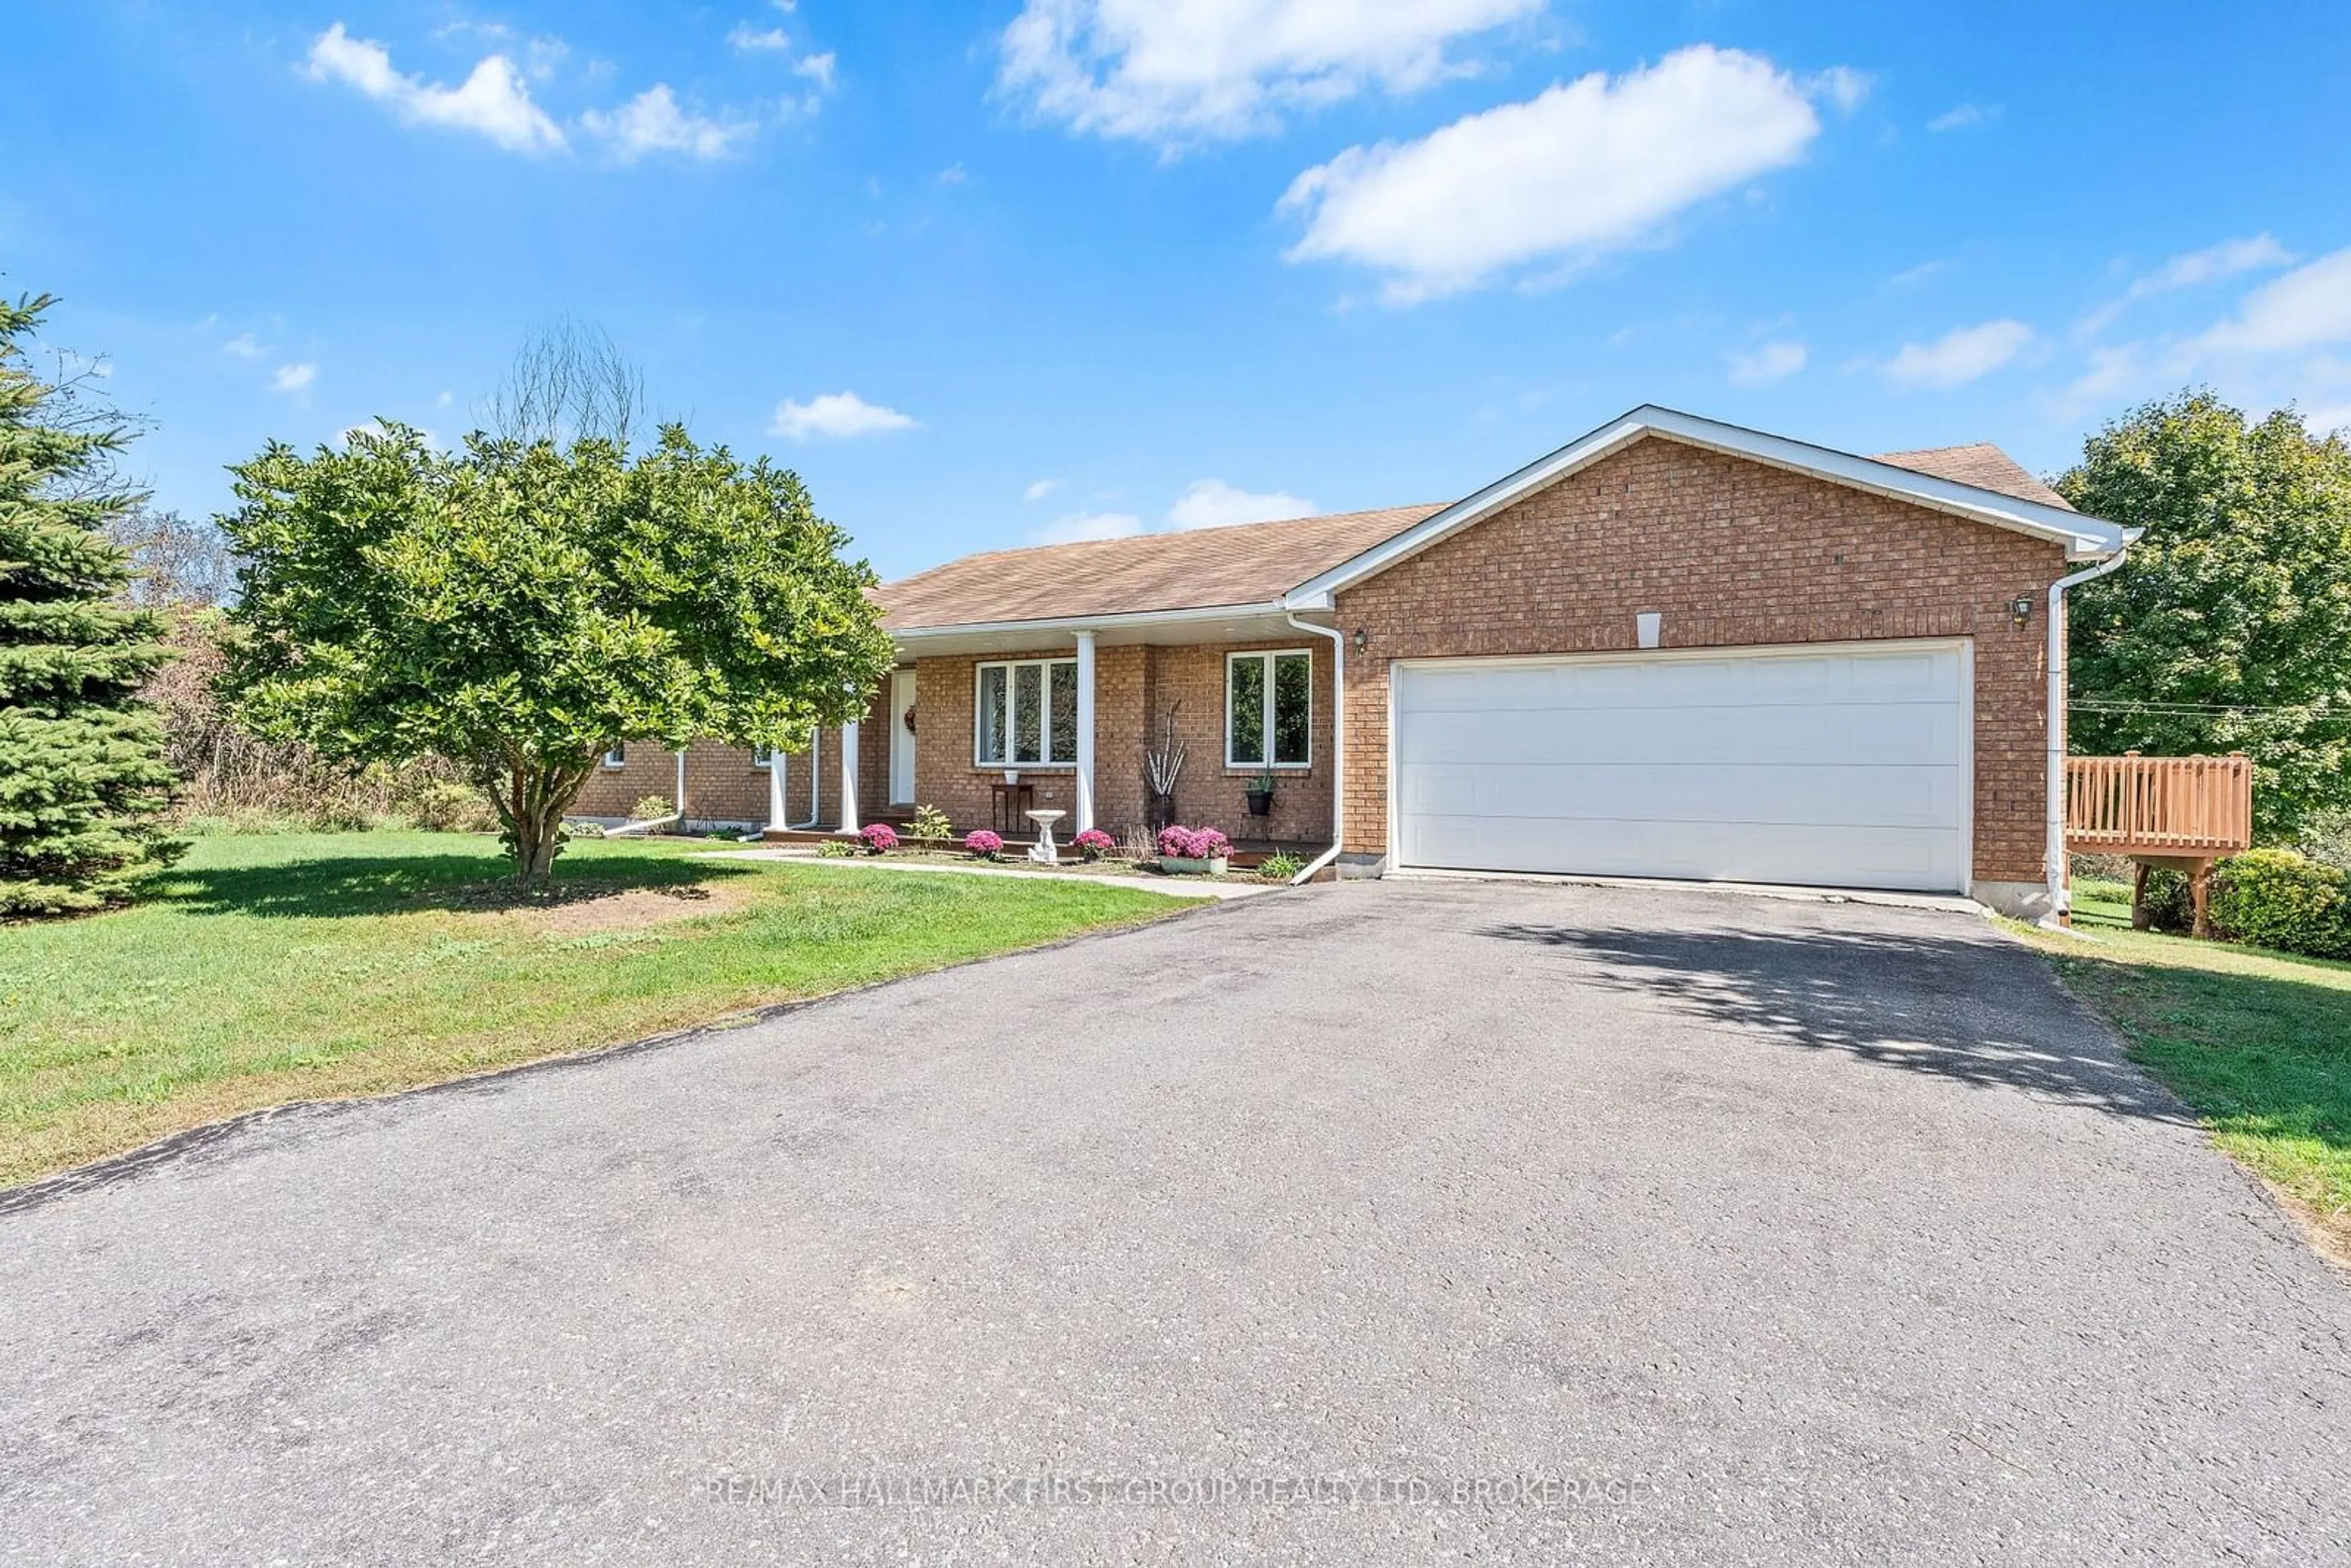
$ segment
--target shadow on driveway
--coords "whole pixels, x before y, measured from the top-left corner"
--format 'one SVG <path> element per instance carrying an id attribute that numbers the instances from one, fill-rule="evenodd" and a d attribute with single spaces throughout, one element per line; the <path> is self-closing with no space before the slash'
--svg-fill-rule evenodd
<path id="1" fill-rule="evenodd" d="M 1974 1085 L 2019 1088 L 2046 1098 L 2133 1117 L 2192 1125 L 2196 1118 L 2162 1089 L 2129 1067 L 2086 1017 L 2079 1029 L 2054 1032 L 2045 1027 L 2054 985 L 2030 953 L 2004 945 L 1936 935 L 1863 930 L 1745 932 L 1502 924 L 1481 928 L 1481 936 L 1556 948 L 1592 961 L 1584 981 L 1656 998 L 1678 1013 L 1809 1050 L 1838 1051 L 1865 1062 Z"/>

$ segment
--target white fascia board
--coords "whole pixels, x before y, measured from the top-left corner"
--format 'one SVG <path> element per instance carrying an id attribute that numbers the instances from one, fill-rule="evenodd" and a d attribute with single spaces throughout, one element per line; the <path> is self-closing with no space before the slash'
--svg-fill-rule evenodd
<path id="1" fill-rule="evenodd" d="M 2070 510 L 1933 476 L 1884 463 L 1653 405 L 1644 405 L 1475 493 L 1300 586 L 1284 598 L 1288 609 L 1328 608 L 1334 591 L 1364 579 L 1652 434 L 2061 543 L 2070 559 L 2103 559 L 2128 542 L 2130 529 Z"/>

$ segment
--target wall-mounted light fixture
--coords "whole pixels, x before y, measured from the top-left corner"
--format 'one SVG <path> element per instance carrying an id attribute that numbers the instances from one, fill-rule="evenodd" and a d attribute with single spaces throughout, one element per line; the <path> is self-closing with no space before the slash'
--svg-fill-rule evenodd
<path id="1" fill-rule="evenodd" d="M 1367 644 L 1367 631 L 1359 626 L 1352 634 L 1352 644 L 1353 652 L 1360 653 L 1364 652 Z"/>
<path id="2" fill-rule="evenodd" d="M 2016 623 L 2021 626 L 2030 621 L 2033 607 L 2033 597 L 2030 594 L 2019 594 L 2009 605 Z"/>

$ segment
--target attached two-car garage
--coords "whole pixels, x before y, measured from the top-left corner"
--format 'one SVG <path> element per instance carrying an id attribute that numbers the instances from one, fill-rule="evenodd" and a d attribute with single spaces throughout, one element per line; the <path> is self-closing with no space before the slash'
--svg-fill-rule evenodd
<path id="1" fill-rule="evenodd" d="M 1970 883 L 1971 795 L 1970 648 L 1963 640 L 1567 656 L 1399 661 L 1391 673 L 1394 841 L 1397 867 L 1615 875 L 1956 892 Z"/>

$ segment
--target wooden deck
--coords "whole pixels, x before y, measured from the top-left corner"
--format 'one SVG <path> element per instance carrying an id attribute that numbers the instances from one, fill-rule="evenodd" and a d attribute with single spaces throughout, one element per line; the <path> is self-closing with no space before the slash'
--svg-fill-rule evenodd
<path id="1" fill-rule="evenodd" d="M 2144 893 L 2147 871 L 2152 866 L 2184 871 L 2189 877 L 2197 936 L 2207 936 L 2206 898 L 2209 872 L 2213 862 L 2252 846 L 2252 763 L 2242 752 L 2222 757 L 2148 757 L 2132 751 L 2118 757 L 2067 758 L 2065 841 L 2068 852 L 2126 856 L 2136 862 L 2133 925 L 2145 928 Z"/>

